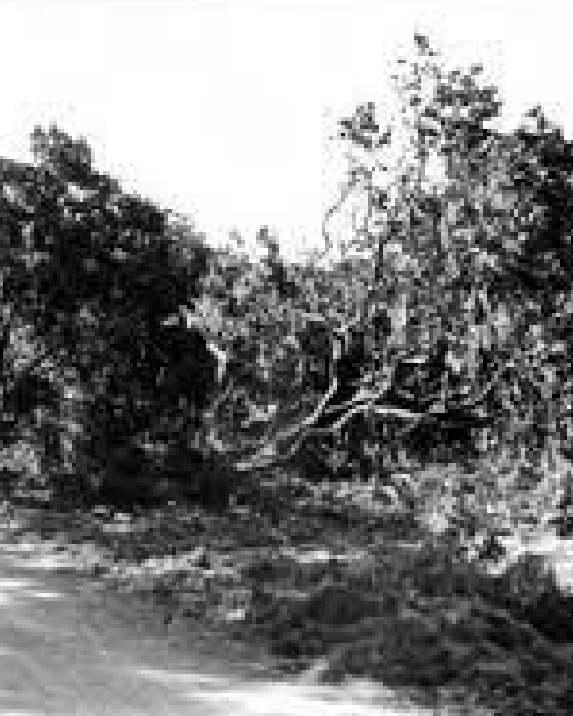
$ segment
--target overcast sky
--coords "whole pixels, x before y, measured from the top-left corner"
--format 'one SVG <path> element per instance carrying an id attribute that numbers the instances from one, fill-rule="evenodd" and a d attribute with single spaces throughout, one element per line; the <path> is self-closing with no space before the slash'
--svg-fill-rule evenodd
<path id="1" fill-rule="evenodd" d="M 0 155 L 26 159 L 33 125 L 56 122 L 65 132 L 86 137 L 94 150 L 96 165 L 122 180 L 123 185 L 177 211 L 192 215 L 197 225 L 214 238 L 224 236 L 233 225 L 249 240 L 261 224 L 270 224 L 286 248 L 312 245 L 319 235 L 323 206 L 334 193 L 343 165 L 340 155 L 325 140 L 336 119 L 360 102 L 375 100 L 388 107 L 389 62 L 411 49 L 414 30 L 426 32 L 449 66 L 483 62 L 486 79 L 500 86 L 507 126 L 514 126 L 521 113 L 539 102 L 573 137 L 573 92 L 569 77 L 570 54 L 569 41 L 573 4 L 569 2 L 509 2 L 502 0 L 473 3 L 389 1 L 367 2 L 218 2 L 120 2 L 3 0 L 0 4 L 3 66 L 0 124 Z"/>

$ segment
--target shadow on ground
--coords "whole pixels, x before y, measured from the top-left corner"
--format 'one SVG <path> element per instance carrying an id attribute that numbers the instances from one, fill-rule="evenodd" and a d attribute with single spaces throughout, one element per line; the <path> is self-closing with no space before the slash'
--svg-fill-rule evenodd
<path id="1" fill-rule="evenodd" d="M 342 687 L 319 685 L 310 678 L 276 680 L 248 654 L 240 654 L 219 635 L 178 633 L 175 624 L 168 635 L 163 624 L 132 596 L 100 589 L 97 580 L 66 571 L 64 562 L 49 558 L 33 543 L 12 543 L 5 536 L 0 551 L 0 711 L 5 716 L 65 716 L 134 715 L 155 714 L 207 716 L 232 713 L 248 715 L 281 716 L 312 713 L 319 715 L 420 714 L 428 712 L 402 702 L 382 688 L 357 680 Z"/>

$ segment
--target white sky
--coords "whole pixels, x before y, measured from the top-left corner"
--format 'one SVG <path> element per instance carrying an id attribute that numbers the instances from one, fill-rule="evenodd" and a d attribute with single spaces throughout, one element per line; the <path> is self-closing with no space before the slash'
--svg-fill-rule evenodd
<path id="1" fill-rule="evenodd" d="M 340 155 L 327 148 L 326 135 L 340 116 L 351 112 L 358 102 L 385 100 L 392 60 L 411 49 L 414 30 L 427 32 L 449 67 L 483 62 L 486 78 L 499 86 L 509 127 L 514 125 L 521 113 L 539 102 L 573 137 L 573 92 L 568 78 L 570 25 L 573 18 L 573 3 L 488 1 L 479 3 L 391 1 L 299 2 L 120 2 L 3 0 L 0 4 L 3 62 L 0 126 L 0 155 L 28 159 L 29 137 L 34 125 L 55 122 L 72 136 L 85 135 L 94 150 L 96 165 L 122 180 L 123 185 L 177 211 L 188 213 L 211 238 L 224 237 L 233 225 L 250 241 L 261 224 L 269 224 L 286 248 L 299 248 L 317 243 L 323 207 L 342 179 Z"/>

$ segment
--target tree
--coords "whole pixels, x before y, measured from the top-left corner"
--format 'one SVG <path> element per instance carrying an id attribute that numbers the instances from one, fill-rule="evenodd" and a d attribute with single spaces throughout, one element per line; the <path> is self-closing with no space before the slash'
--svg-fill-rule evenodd
<path id="1" fill-rule="evenodd" d="M 345 430 L 351 443 L 361 431 L 347 429 L 363 417 L 385 453 L 398 452 L 398 461 L 389 460 L 390 471 L 426 462 L 461 460 L 474 465 L 492 448 L 512 461 L 528 447 L 527 462 L 532 465 L 546 445 L 552 422 L 549 397 L 557 384 L 551 365 L 560 349 L 556 321 L 567 312 L 568 223 L 557 223 L 558 206 L 569 207 L 568 146 L 559 132 L 521 130 L 504 134 L 489 126 L 501 111 L 496 88 L 480 86 L 481 67 L 444 72 L 425 38 L 416 35 L 418 58 L 407 69 L 401 88 L 406 126 L 413 141 L 393 174 L 384 154 L 392 143 L 393 129 L 380 130 L 373 104 L 366 104 L 340 123 L 340 136 L 356 149 L 341 198 L 326 215 L 323 233 L 329 246 L 328 222 L 353 191 L 366 194 L 366 210 L 342 261 L 322 273 L 316 263 L 301 279 L 301 301 L 313 309 L 314 335 L 324 332 L 330 355 L 319 372 L 321 392 L 290 423 L 274 424 L 238 465 L 243 471 L 264 466 L 302 450 L 314 439 L 332 441 L 328 436 Z M 349 355 L 356 341 L 335 340 L 335 336 L 353 333 L 360 333 L 366 348 L 350 380 L 343 376 L 344 355 Z M 441 162 L 444 168 L 443 187 L 428 181 L 429 161 Z M 551 266 L 556 265 L 557 291 L 542 291 L 541 281 L 551 280 Z M 345 310 L 336 311 L 336 297 L 343 295 Z M 533 440 L 539 426 L 545 426 L 545 438 Z M 566 357 L 561 353 L 561 369 L 565 371 Z"/>
<path id="2" fill-rule="evenodd" d="M 200 278 L 206 272 L 208 251 L 201 237 L 183 222 L 140 197 L 123 192 L 116 181 L 95 170 L 90 149 L 83 139 L 74 140 L 53 126 L 47 131 L 37 128 L 31 138 L 36 163 L 30 167 L 3 159 L 1 177 L 3 192 L 0 202 L 0 232 L 4 256 L 3 289 L 14 319 L 33 329 L 33 340 L 54 363 L 78 374 L 86 404 L 83 415 L 86 443 L 93 444 L 102 461 L 109 441 L 131 441 L 150 432 L 181 398 L 179 429 L 193 433 L 201 422 L 194 417 L 205 408 L 214 389 L 217 367 L 204 337 L 180 318 L 181 306 L 191 309 L 200 292 Z M 39 352 L 33 360 L 38 364 L 45 358 Z"/>

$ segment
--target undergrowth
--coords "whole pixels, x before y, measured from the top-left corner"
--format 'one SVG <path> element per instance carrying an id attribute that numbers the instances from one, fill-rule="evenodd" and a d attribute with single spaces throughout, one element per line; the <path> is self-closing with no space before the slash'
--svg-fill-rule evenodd
<path id="1" fill-rule="evenodd" d="M 78 560 L 110 587 L 147 595 L 153 608 L 164 613 L 166 622 L 182 619 L 191 625 L 218 626 L 228 637 L 263 648 L 282 673 L 313 674 L 322 681 L 338 682 L 350 677 L 368 677 L 429 705 L 456 702 L 485 707 L 494 714 L 571 714 L 573 710 L 573 597 L 562 591 L 543 558 L 529 554 L 510 561 L 497 575 L 486 559 L 459 548 L 463 540 L 450 529 L 432 530 L 420 516 L 393 510 L 367 496 L 368 486 L 310 485 L 301 480 L 273 479 L 237 499 L 234 508 L 219 516 L 181 504 L 123 514 L 108 508 L 56 511 L 54 502 L 30 511 L 19 535 L 31 532 L 77 550 Z M 476 534 L 488 521 L 478 515 Z M 94 549 L 88 561 L 83 548 L 89 544 Z"/>

